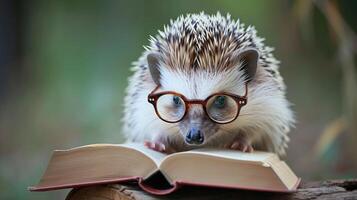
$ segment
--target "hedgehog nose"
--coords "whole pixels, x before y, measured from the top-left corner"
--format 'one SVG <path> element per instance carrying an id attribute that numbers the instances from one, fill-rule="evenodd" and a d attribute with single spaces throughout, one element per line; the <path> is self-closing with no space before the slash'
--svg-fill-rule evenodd
<path id="1" fill-rule="evenodd" d="M 204 140 L 204 137 L 202 133 L 199 129 L 195 128 L 191 128 L 186 135 L 185 141 L 189 144 L 194 144 L 199 145 L 197 144 L 202 144 Z"/>

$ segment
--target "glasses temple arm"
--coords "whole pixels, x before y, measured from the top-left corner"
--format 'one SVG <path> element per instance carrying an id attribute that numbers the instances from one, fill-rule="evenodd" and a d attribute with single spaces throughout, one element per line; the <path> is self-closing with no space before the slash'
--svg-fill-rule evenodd
<path id="1" fill-rule="evenodd" d="M 160 85 L 157 85 L 153 91 L 152 92 L 151 91 L 149 95 L 151 95 L 155 93 L 160 87 Z"/>
<path id="2" fill-rule="evenodd" d="M 246 83 L 245 86 L 245 93 L 243 97 L 247 98 L 248 92 L 248 83 Z"/>

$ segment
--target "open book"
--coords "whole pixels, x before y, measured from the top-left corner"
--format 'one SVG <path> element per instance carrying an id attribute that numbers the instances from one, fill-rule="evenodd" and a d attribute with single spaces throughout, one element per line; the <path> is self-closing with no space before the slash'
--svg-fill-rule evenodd
<path id="1" fill-rule="evenodd" d="M 295 191 L 300 181 L 300 179 L 292 172 L 290 168 L 273 153 L 261 152 L 247 153 L 231 150 L 207 149 L 200 149 L 177 153 L 169 155 L 150 150 L 141 144 L 94 144 L 66 150 L 55 150 L 43 176 L 38 185 L 29 188 L 30 191 L 42 191 L 91 185 L 109 183 L 137 182 L 142 189 L 153 194 L 167 194 L 172 192 L 182 185 L 192 185 L 218 187 L 246 189 L 268 191 L 288 192 Z"/>

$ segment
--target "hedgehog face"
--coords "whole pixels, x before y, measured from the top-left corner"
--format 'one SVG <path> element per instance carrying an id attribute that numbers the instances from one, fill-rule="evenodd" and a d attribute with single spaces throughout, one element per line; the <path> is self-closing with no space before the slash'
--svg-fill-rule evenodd
<path id="1" fill-rule="evenodd" d="M 160 36 L 151 40 L 150 52 L 147 55 L 147 59 L 148 67 L 151 73 L 152 80 L 164 91 L 174 91 L 179 93 L 190 99 L 198 99 L 203 100 L 212 94 L 222 92 L 226 92 L 238 95 L 244 95 L 245 83 L 253 78 L 257 68 L 259 56 L 258 50 L 251 46 L 247 46 L 251 41 L 239 41 L 244 38 L 244 34 L 240 33 L 242 27 L 238 24 L 228 18 L 210 18 L 206 19 L 199 16 L 192 16 L 191 21 L 184 20 L 179 18 L 174 26 L 165 27 L 165 32 L 160 32 Z M 178 127 L 187 144 L 205 144 L 214 135 L 220 132 L 221 125 L 214 122 L 207 115 L 201 105 L 189 105 L 184 119 L 178 122 Z M 217 26 L 218 22 L 227 26 Z"/>
<path id="2" fill-rule="evenodd" d="M 251 71 L 256 71 L 258 54 L 253 48 L 240 53 L 240 54 L 236 56 L 242 58 L 237 60 L 238 62 L 234 66 L 218 72 L 213 72 L 209 70 L 201 69 L 189 72 L 182 70 L 176 70 L 172 67 L 168 67 L 156 60 L 158 57 L 151 54 L 148 57 L 149 68 L 151 72 L 153 80 L 160 86 L 160 90 L 165 91 L 173 91 L 182 95 L 183 95 L 186 100 L 204 100 L 213 94 L 219 93 L 223 92 L 241 96 L 245 95 L 245 85 L 248 80 L 247 68 Z M 186 110 L 186 114 L 177 124 L 179 131 L 187 144 L 190 145 L 203 145 L 210 141 L 213 136 L 219 134 L 223 131 L 222 127 L 227 127 L 209 118 L 206 113 L 202 104 L 194 103 L 182 109 Z M 171 98 L 167 100 L 173 104 L 175 103 L 185 107 L 185 102 L 175 102 L 176 98 Z M 239 118 L 229 123 L 236 123 Z M 162 113 L 159 115 L 169 115 L 169 113 Z M 236 105 L 233 100 L 229 103 Z M 231 112 L 238 112 L 238 108 L 237 110 Z M 209 110 L 207 106 L 205 110 Z M 183 111 L 179 113 L 185 113 Z M 254 76 L 254 74 L 249 75 Z"/>

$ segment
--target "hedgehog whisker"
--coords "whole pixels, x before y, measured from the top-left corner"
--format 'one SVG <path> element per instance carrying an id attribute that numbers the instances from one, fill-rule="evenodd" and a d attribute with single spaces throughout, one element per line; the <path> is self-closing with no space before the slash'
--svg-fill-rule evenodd
<path id="1" fill-rule="evenodd" d="M 174 126 L 171 126 L 165 130 L 170 130 L 177 127 L 177 125 L 172 125 Z"/>
<path id="2" fill-rule="evenodd" d="M 233 132 L 225 129 L 224 128 L 220 128 L 221 131 L 225 133 L 232 134 L 233 134 Z"/>

